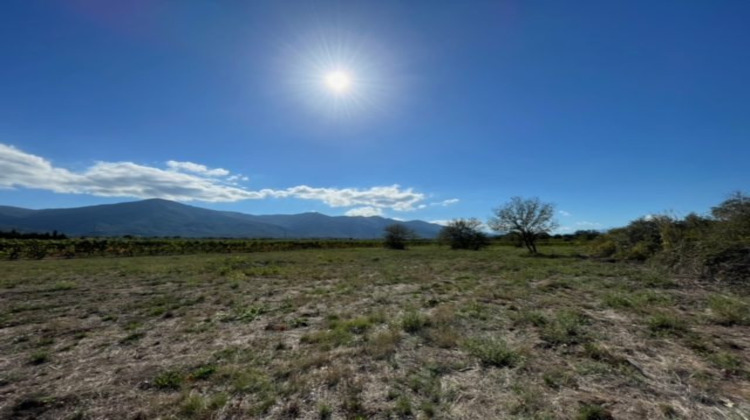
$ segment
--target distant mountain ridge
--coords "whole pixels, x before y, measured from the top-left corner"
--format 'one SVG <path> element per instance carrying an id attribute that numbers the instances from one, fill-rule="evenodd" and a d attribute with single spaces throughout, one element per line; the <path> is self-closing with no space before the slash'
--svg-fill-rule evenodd
<path id="1" fill-rule="evenodd" d="M 35 210 L 0 205 L 0 230 L 15 229 L 19 231 L 46 232 L 57 231 L 70 236 L 121 236 L 128 235 L 150 237 L 195 237 L 310 238 L 349 238 L 364 239 L 381 237 L 386 226 L 395 223 L 400 223 L 412 229 L 422 238 L 435 238 L 442 226 L 417 220 L 405 222 L 380 217 L 344 216 L 329 216 L 318 213 L 307 213 L 288 215 L 253 215 L 235 212 L 211 210 L 161 199 L 150 199 L 140 201 L 72 208 Z"/>

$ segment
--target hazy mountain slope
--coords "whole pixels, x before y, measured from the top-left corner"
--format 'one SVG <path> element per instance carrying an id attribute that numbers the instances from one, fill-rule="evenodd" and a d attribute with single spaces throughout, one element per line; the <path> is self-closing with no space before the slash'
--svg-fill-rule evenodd
<path id="1" fill-rule="evenodd" d="M 119 236 L 126 235 L 149 236 L 217 237 L 323 238 L 375 238 L 381 236 L 384 227 L 397 221 L 378 217 L 332 217 L 317 213 L 306 213 L 294 215 L 271 215 L 261 216 L 211 210 L 160 199 L 142 201 L 64 209 L 31 210 L 14 207 L 0 206 L 0 228 L 42 232 L 55 230 L 73 236 Z M 416 231 L 420 237 L 429 238 L 436 236 L 441 226 L 419 221 L 402 222 Z"/>

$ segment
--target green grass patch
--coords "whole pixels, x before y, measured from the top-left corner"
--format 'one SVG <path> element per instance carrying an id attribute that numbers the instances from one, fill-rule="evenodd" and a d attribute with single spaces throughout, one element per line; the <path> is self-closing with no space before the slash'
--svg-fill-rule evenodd
<path id="1" fill-rule="evenodd" d="M 430 325 L 430 319 L 425 315 L 419 312 L 414 310 L 410 310 L 405 313 L 401 319 L 401 326 L 405 332 L 412 334 L 418 333 L 426 327 Z"/>
<path id="2" fill-rule="evenodd" d="M 684 336 L 689 330 L 687 322 L 682 318 L 676 315 L 667 313 L 661 313 L 650 317 L 647 319 L 647 323 L 650 333 L 656 336 Z"/>
<path id="3" fill-rule="evenodd" d="M 722 295 L 714 294 L 709 297 L 708 304 L 710 311 L 710 316 L 713 321 L 718 324 L 727 326 L 738 325 L 750 325 L 750 304 L 740 298 L 727 295 Z"/>
<path id="4" fill-rule="evenodd" d="M 549 317 L 547 322 L 543 324 L 540 330 L 540 337 L 549 344 L 553 346 L 566 345 L 572 345 L 582 343 L 588 340 L 588 335 L 586 329 L 588 323 L 588 319 L 580 313 L 570 310 L 563 310 L 553 314 Z"/>
<path id="5" fill-rule="evenodd" d="M 494 337 L 486 337 L 482 338 L 475 338 L 467 340 L 464 346 L 469 353 L 480 360 L 483 365 L 496 367 L 514 367 L 518 365 L 523 361 L 523 357 L 516 351 L 510 348 L 504 340 Z"/>
<path id="6" fill-rule="evenodd" d="M 153 380 L 153 386 L 158 389 L 165 390 L 179 390 L 183 383 L 185 378 L 182 372 L 178 370 L 167 370 L 158 374 Z"/>

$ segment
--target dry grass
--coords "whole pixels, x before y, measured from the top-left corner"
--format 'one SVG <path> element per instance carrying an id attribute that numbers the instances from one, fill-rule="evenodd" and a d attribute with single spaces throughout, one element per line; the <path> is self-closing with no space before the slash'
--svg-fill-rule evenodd
<path id="1" fill-rule="evenodd" d="M 223 256 L 194 256 L 2 262 L 0 285 L 0 418 L 184 418 L 207 419 L 252 418 L 687 418 L 750 418 L 750 332 L 747 291 L 714 289 L 681 283 L 645 266 L 607 263 L 573 258 L 574 249 L 556 248 L 557 258 L 530 258 L 515 248 L 495 248 L 473 253 L 420 246 L 405 252 L 370 249 L 303 251 Z"/>

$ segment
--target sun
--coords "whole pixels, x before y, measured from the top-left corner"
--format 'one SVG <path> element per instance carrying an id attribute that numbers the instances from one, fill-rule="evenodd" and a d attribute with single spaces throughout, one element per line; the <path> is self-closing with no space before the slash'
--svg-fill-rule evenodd
<path id="1" fill-rule="evenodd" d="M 328 88 L 333 92 L 337 94 L 342 94 L 346 93 L 351 90 L 352 84 L 352 79 L 351 75 L 347 71 L 341 70 L 337 70 L 329 73 L 325 76 L 325 83 Z"/>
<path id="2" fill-rule="evenodd" d="M 284 84 L 295 98 L 324 119 L 333 121 L 356 120 L 363 121 L 386 112 L 392 112 L 393 108 L 384 104 L 394 100 L 401 84 L 401 79 L 393 70 L 400 69 L 400 64 L 390 61 L 394 56 L 372 38 L 363 39 L 336 29 L 320 29 L 303 37 L 297 42 L 292 42 L 287 45 L 279 62 L 285 65 Z"/>

